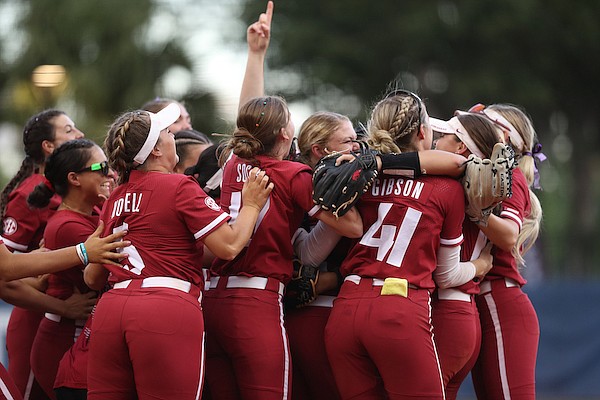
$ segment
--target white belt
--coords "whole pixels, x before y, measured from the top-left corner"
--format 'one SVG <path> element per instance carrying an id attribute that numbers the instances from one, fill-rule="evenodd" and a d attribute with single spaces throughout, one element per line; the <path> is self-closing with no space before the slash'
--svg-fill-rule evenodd
<path id="1" fill-rule="evenodd" d="M 56 314 L 50 313 L 45 313 L 45 318 L 54 322 L 58 323 L 62 320 L 62 316 Z M 76 326 L 81 326 L 85 325 L 86 320 L 74 320 Z"/>
<path id="2" fill-rule="evenodd" d="M 492 291 L 491 281 L 487 280 L 485 280 L 479 284 L 480 290 L 480 294 L 488 293 L 488 292 Z M 514 280 L 510 278 L 503 278 L 504 284 L 505 282 L 505 287 L 509 288 L 514 287 L 520 287 L 520 284 Z"/>
<path id="3" fill-rule="evenodd" d="M 331 308 L 333 307 L 333 301 L 335 300 L 336 296 L 323 295 L 319 295 L 314 301 L 308 304 L 308 306 L 324 307 Z"/>
<path id="4" fill-rule="evenodd" d="M 192 289 L 192 284 L 187 281 L 172 277 L 147 277 L 149 278 L 144 278 L 141 282 L 140 288 L 169 288 L 181 291 L 185 293 L 190 293 Z M 128 287 L 133 281 L 132 279 L 118 282 L 113 285 L 113 289 L 123 289 Z M 202 298 L 202 293 L 203 292 L 199 291 L 198 301 L 200 302 Z"/>
<path id="5" fill-rule="evenodd" d="M 451 288 L 443 289 L 438 289 L 437 294 L 439 300 L 454 300 L 467 302 L 471 302 L 471 295 L 464 292 L 458 289 Z"/>
<path id="6" fill-rule="evenodd" d="M 235 275 L 231 276 L 227 276 L 226 288 L 244 288 L 264 290 L 267 288 L 268 278 L 264 277 L 254 277 L 238 276 Z M 218 277 L 211 277 L 209 285 L 210 289 L 215 289 L 221 277 L 217 276 Z M 278 294 L 283 295 L 284 291 L 284 287 L 283 283 L 279 282 Z"/>
<path id="7" fill-rule="evenodd" d="M 189 293 L 191 288 L 191 283 L 177 278 L 169 277 L 150 277 L 142 280 L 141 288 L 145 288 L 162 287 L 170 288 L 182 291 L 182 292 Z M 132 280 L 122 281 L 114 284 L 113 288 L 119 289 L 128 287 Z"/>
<path id="8" fill-rule="evenodd" d="M 354 283 L 358 285 L 363 278 L 361 276 L 357 275 L 349 275 L 345 277 L 344 281 L 349 281 Z M 367 279 L 372 280 L 372 286 L 383 286 L 385 281 L 384 279 L 374 278 L 364 278 Z M 412 284 L 408 283 L 408 288 L 413 289 L 418 289 L 418 287 Z"/>

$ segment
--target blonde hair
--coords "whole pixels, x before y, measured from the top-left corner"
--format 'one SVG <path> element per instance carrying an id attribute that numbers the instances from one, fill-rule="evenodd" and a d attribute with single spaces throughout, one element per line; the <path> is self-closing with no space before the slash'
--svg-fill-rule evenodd
<path id="1" fill-rule="evenodd" d="M 107 136 L 104 142 L 104 147 L 110 167 L 118 173 L 118 185 L 128 181 L 130 171 L 135 168 L 134 158 L 144 144 L 150 130 L 150 117 L 147 112 L 138 110 L 124 113 L 115 120 L 109 129 Z"/>
<path id="2" fill-rule="evenodd" d="M 289 110 L 284 99 L 276 96 L 267 96 L 263 97 L 254 98 L 242 105 L 238 113 L 236 124 L 236 128 L 231 139 L 225 144 L 224 149 L 219 160 L 222 166 L 232 152 L 242 158 L 249 160 L 254 160 L 256 155 L 272 153 L 275 148 L 280 130 L 286 127 L 290 118 Z"/>
<path id="3" fill-rule="evenodd" d="M 312 145 L 316 144 L 324 148 L 334 132 L 345 122 L 350 122 L 349 118 L 343 115 L 333 112 L 316 112 L 306 119 L 301 126 L 298 137 L 298 144 L 300 151 L 300 161 L 306 164 L 311 164 Z"/>
<path id="4" fill-rule="evenodd" d="M 494 104 L 488 107 L 488 108 L 497 112 L 509 121 L 519 133 L 524 143 L 522 148 L 514 148 L 518 162 L 518 167 L 523 173 L 529 187 L 534 183 L 535 161 L 532 154 L 533 147 L 537 141 L 537 136 L 530 117 L 521 109 L 516 106 L 508 104 Z M 525 265 L 523 255 L 533 246 L 539 235 L 543 214 L 541 204 L 534 192 L 529 188 L 529 193 L 531 205 L 531 210 L 529 215 L 525 217 L 524 221 L 515 246 L 511 252 L 520 265 Z"/>
<path id="5" fill-rule="evenodd" d="M 367 141 L 370 147 L 383 153 L 396 153 L 416 150 L 414 140 L 419 131 L 421 125 L 427 121 L 427 116 L 424 107 L 414 95 L 413 96 L 403 91 L 398 93 L 393 93 L 377 103 L 373 109 L 368 125 L 368 137 Z M 420 109 L 421 115 L 418 114 Z"/>

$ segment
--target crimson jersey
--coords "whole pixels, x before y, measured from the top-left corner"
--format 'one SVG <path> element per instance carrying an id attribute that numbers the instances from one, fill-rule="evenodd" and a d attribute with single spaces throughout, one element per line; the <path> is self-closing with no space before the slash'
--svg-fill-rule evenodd
<path id="1" fill-rule="evenodd" d="M 49 218 L 61 202 L 59 195 L 54 195 L 51 199 L 48 207 L 39 209 L 29 207 L 27 201 L 28 196 L 38 184 L 42 183 L 44 178 L 42 174 L 34 174 L 27 178 L 14 190 L 10 193 L 3 222 L 4 232 L 2 235 L 5 244 L 11 251 L 26 252 L 39 248 L 39 243 L 43 236 L 44 229 Z"/>
<path id="2" fill-rule="evenodd" d="M 513 172 L 512 191 L 512 196 L 502 202 L 500 217 L 510 219 L 519 225 L 519 231 L 522 227 L 524 219 L 531 213 L 531 205 L 528 185 L 525 177 L 520 169 L 516 168 Z M 494 246 L 492 250 L 493 260 L 493 266 L 486 276 L 486 280 L 492 280 L 500 278 L 510 278 L 517 282 L 522 286 L 527 282 L 521 275 L 518 270 L 517 263 L 509 250 L 508 252 Z"/>
<path id="3" fill-rule="evenodd" d="M 461 247 L 460 260 L 462 262 L 466 262 L 474 260 L 480 256 L 481 252 L 487 243 L 487 238 L 483 232 L 479 229 L 478 225 L 466 218 L 464 219 L 463 226 L 463 234 L 464 240 Z M 479 284 L 472 280 L 462 285 L 455 288 L 469 294 L 477 294 L 480 292 L 479 288 Z"/>
<path id="4" fill-rule="evenodd" d="M 50 218 L 47 225 L 44 233 L 45 245 L 48 249 L 53 250 L 73 246 L 86 240 L 94 231 L 98 225 L 99 215 L 93 215 L 89 216 L 69 210 L 59 210 Z M 49 285 L 46 292 L 47 294 L 60 299 L 66 299 L 73 294 L 73 288 L 76 287 L 82 294 L 90 291 L 83 279 L 83 270 L 84 266 L 80 265 L 66 270 L 51 274 L 49 277 Z"/>
<path id="5" fill-rule="evenodd" d="M 203 247 L 197 243 L 230 219 L 228 215 L 222 211 L 218 204 L 201 189 L 192 177 L 179 174 L 167 174 L 156 172 L 144 172 L 133 170 L 130 174 L 129 181 L 117 187 L 104 205 L 101 218 L 105 223 L 104 235 L 124 229 L 128 231 L 126 239 L 133 243 L 122 250 L 130 256 L 121 263 L 122 267 L 106 265 L 111 273 L 110 282 L 158 276 L 165 276 L 178 278 L 198 286 L 203 286 L 202 265 Z"/>
<path id="6" fill-rule="evenodd" d="M 405 278 L 412 284 L 422 288 L 435 289 L 432 274 L 436 267 L 437 251 L 440 245 L 449 246 L 459 246 L 463 240 L 462 227 L 465 211 L 463 189 L 459 182 L 450 178 L 430 176 L 422 177 L 414 180 L 385 175 L 381 175 L 363 196 L 358 204 L 358 208 L 367 231 L 351 251 L 341 267 L 343 275 L 355 274 L 365 277 L 371 277 L 384 279 L 388 277 Z"/>
<path id="7" fill-rule="evenodd" d="M 261 211 L 249 245 L 232 261 L 216 259 L 211 270 L 218 275 L 236 275 L 272 277 L 284 283 L 291 279 L 292 271 L 293 248 L 291 240 L 295 231 L 301 224 L 306 212 L 313 217 L 319 210 L 312 201 L 312 170 L 304 164 L 288 161 L 281 161 L 265 156 L 256 156 L 260 168 L 266 172 L 274 186 L 267 202 Z M 241 190 L 249 172 L 254 165 L 234 155 L 227 163 L 224 168 L 221 198 L 221 206 L 235 218 L 241 207 Z"/>

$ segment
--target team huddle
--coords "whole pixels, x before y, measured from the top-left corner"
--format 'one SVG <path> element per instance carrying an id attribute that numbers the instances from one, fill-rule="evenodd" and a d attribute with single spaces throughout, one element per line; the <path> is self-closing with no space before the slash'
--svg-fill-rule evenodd
<path id="1" fill-rule="evenodd" d="M 3 190 L 0 200 L 1 235 L 0 296 L 14 306 L 7 333 L 8 369 L 0 368 L 0 390 L 5 399 L 455 399 L 462 383 L 470 372 L 478 399 L 534 399 L 539 325 L 533 306 L 521 288 L 526 282 L 520 272 L 524 256 L 538 236 L 543 211 L 532 188 L 536 171 L 534 152 L 540 149 L 531 120 L 520 107 L 506 104 L 477 105 L 446 120 L 429 117 L 425 104 L 414 92 L 392 89 L 372 108 L 366 128 L 356 130 L 346 115 L 318 111 L 303 122 L 297 135 L 285 99 L 264 94 L 264 61 L 269 45 L 273 3 L 269 1 L 266 12 L 247 29 L 248 57 L 235 129 L 229 139 L 217 144 L 193 129 L 184 105 L 172 100 L 155 101 L 121 115 L 109 127 L 102 147 L 85 138 L 65 112 L 47 109 L 31 117 L 22 132 L 26 156 L 18 173 Z"/>

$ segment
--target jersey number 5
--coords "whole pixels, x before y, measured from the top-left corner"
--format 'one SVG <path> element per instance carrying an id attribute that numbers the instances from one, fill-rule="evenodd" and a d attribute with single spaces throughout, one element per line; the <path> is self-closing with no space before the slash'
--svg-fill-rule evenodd
<path id="1" fill-rule="evenodd" d="M 376 260 L 385 262 L 396 267 L 400 267 L 402 263 L 408 247 L 420 220 L 422 212 L 409 207 L 408 208 L 400 226 L 392 225 L 384 225 L 383 222 L 388 214 L 392 207 L 392 203 L 380 203 L 378 210 L 378 219 L 368 230 L 363 236 L 360 243 L 365 246 L 378 248 Z M 375 237 L 375 234 L 380 231 L 379 237 Z"/>

